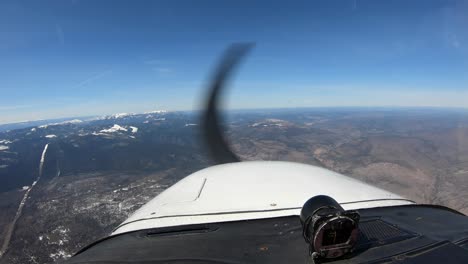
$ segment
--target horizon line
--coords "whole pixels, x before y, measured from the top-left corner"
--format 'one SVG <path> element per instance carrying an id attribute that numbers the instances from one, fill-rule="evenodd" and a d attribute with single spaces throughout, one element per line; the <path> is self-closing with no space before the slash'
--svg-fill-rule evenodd
<path id="1" fill-rule="evenodd" d="M 236 111 L 250 111 L 273 110 L 283 110 L 306 109 L 377 109 L 435 109 L 458 110 L 467 110 L 468 112 L 468 107 L 455 106 L 451 107 L 447 106 L 354 106 L 309 106 L 287 107 L 269 107 L 247 108 L 220 108 L 220 110 L 229 112 Z M 11 125 L 33 122 L 48 121 L 56 121 L 60 120 L 65 121 L 68 119 L 91 118 L 100 117 L 105 117 L 120 114 L 139 115 L 146 114 L 150 114 L 151 111 L 147 112 L 116 112 L 109 114 L 108 113 L 104 114 L 86 115 L 82 116 L 82 115 L 65 116 L 59 117 L 41 118 L 30 120 L 24 120 L 9 122 L 4 123 L 0 121 L 0 126 Z M 199 112 L 205 109 L 185 109 L 181 110 L 162 110 L 173 113 L 178 112 Z M 82 120 L 85 121 L 93 121 L 91 120 Z"/>

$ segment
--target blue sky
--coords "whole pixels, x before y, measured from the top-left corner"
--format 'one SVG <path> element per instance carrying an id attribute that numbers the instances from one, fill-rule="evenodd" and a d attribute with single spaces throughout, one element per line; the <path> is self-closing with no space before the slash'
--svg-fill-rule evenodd
<path id="1" fill-rule="evenodd" d="M 19 1 L 0 1 L 0 123 L 37 119 L 125 112 L 138 112 L 157 109 L 186 110 L 199 108 L 206 81 L 221 52 L 232 42 L 256 42 L 255 48 L 242 66 L 227 94 L 227 107 L 232 108 L 306 107 L 327 106 L 435 106 L 466 107 L 468 96 L 468 1 L 460 1 L 216 1 Z"/>

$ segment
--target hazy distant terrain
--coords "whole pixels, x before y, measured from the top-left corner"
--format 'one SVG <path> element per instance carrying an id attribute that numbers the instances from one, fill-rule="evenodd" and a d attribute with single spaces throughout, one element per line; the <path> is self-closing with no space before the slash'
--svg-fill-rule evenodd
<path id="1" fill-rule="evenodd" d="M 241 125 L 232 128 L 234 146 L 244 159 L 257 159 L 288 160 L 318 165 L 362 180 L 412 199 L 417 202 L 440 204 L 468 213 L 468 119 L 468 115 L 460 112 L 438 112 L 430 110 L 371 111 L 345 110 L 318 114 L 306 113 L 301 114 L 289 113 L 276 113 L 276 119 L 265 118 L 246 129 Z"/>
<path id="2" fill-rule="evenodd" d="M 212 164 L 201 143 L 197 115 L 193 113 L 175 112 L 156 112 L 136 115 L 115 115 L 86 121 L 74 120 L 13 130 L 0 133 L 0 245 L 4 244 L 8 229 L 13 231 L 6 251 L 0 259 L 0 263 L 49 263 L 66 258 L 87 244 L 107 234 L 137 208 L 183 177 Z M 419 202 L 446 205 L 468 214 L 468 154 L 468 110 L 400 109 L 317 108 L 309 109 L 234 112 L 229 114 L 227 135 L 236 153 L 246 160 L 286 160 L 318 165 L 362 180 L 402 195 Z M 28 191 L 21 214 L 13 228 L 12 223 L 20 203 Z"/>

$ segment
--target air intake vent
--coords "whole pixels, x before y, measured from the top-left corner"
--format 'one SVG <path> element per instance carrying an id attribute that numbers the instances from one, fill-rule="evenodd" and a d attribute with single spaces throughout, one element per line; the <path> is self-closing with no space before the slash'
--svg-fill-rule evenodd
<path id="1" fill-rule="evenodd" d="M 454 243 L 456 244 L 462 248 L 466 250 L 468 250 L 468 238 L 467 238 L 460 240 Z"/>
<path id="2" fill-rule="evenodd" d="M 417 234 L 410 233 L 395 226 L 389 224 L 379 219 L 374 219 L 376 220 L 361 221 L 359 225 L 360 233 L 358 240 L 358 247 L 365 247 L 377 245 L 383 245 L 392 243 L 404 240 L 410 238 L 415 237 Z"/>

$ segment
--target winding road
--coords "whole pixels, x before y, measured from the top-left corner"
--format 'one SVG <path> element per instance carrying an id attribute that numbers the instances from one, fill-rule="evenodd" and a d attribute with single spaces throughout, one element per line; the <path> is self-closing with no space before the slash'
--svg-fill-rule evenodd
<path id="1" fill-rule="evenodd" d="M 7 231 L 1 248 L 0 249 L 0 259 L 1 259 L 8 249 L 16 224 L 17 220 L 21 217 L 24 206 L 28 198 L 31 191 L 40 179 L 42 175 L 45 157 L 48 147 L 49 144 L 46 144 L 42 153 L 39 165 L 39 172 L 38 176 L 31 186 L 25 193 L 20 203 L 15 216 L 12 222 L 10 223 Z"/>

